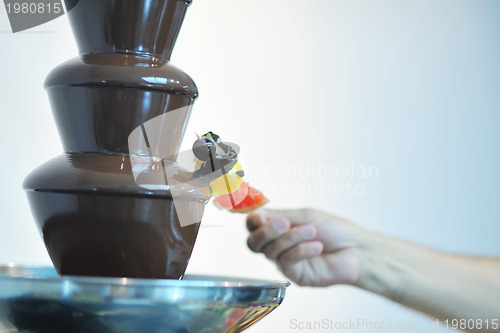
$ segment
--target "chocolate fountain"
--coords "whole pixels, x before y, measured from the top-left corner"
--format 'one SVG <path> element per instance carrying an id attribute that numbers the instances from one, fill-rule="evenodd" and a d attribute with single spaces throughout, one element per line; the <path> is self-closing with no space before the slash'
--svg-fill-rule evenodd
<path id="1" fill-rule="evenodd" d="M 175 173 L 179 147 L 198 91 L 191 78 L 171 64 L 169 59 L 190 0 L 66 0 L 66 8 L 81 56 L 65 62 L 48 75 L 45 85 L 65 152 L 39 167 L 28 176 L 24 184 L 32 212 L 55 268 L 12 265 L 0 265 L 0 331 L 17 332 L 98 332 L 102 333 L 129 332 L 240 332 L 269 313 L 282 302 L 288 283 L 204 276 L 184 276 L 199 229 L 207 194 L 187 185 L 186 172 Z M 168 186 L 165 177 L 175 178 L 177 187 Z"/>
<path id="2" fill-rule="evenodd" d="M 170 192 L 167 188 L 152 190 L 141 186 L 134 178 L 129 149 L 129 135 L 149 121 L 167 113 L 176 111 L 176 122 L 158 144 L 153 156 L 161 148 L 162 158 L 176 155 L 191 111 L 191 106 L 199 94 L 192 79 L 169 62 L 173 47 L 190 1 L 168 0 L 160 1 L 137 0 L 119 1 L 87 0 L 83 1 L 69 0 L 65 3 L 81 56 L 56 67 L 48 76 L 45 83 L 65 153 L 44 164 L 29 175 L 24 184 L 32 211 L 56 270 L 63 275 L 77 275 L 180 279 L 184 273 L 200 226 L 200 220 L 181 228 Z M 191 195 L 186 198 L 194 215 L 200 219 L 206 199 L 202 196 Z M 142 173 L 145 179 L 161 171 L 152 160 Z M 133 154 L 147 156 L 148 152 L 144 149 Z"/>

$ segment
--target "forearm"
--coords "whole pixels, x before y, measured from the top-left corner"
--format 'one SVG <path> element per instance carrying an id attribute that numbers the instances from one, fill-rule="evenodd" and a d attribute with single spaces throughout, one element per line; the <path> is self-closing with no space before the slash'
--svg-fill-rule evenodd
<path id="1" fill-rule="evenodd" d="M 500 261 L 495 259 L 486 259 L 458 256 L 444 253 L 370 232 L 359 245 L 359 252 L 362 263 L 361 275 L 358 281 L 358 286 L 386 297 L 404 305 L 426 313 L 441 319 L 460 319 L 489 320 L 496 319 L 500 321 Z"/>

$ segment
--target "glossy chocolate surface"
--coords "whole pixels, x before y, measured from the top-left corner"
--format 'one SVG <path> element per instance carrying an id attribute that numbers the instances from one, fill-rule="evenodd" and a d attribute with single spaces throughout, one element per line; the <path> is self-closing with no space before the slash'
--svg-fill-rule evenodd
<path id="1" fill-rule="evenodd" d="M 134 130 L 151 120 L 176 110 L 176 120 L 170 123 L 168 138 L 160 143 L 173 157 L 177 153 L 198 92 L 192 78 L 168 62 L 187 8 L 191 1 L 177 0 L 66 0 L 68 14 L 81 56 L 56 67 L 48 76 L 45 83 L 56 123 L 66 153 L 47 162 L 31 173 L 24 183 L 31 209 L 55 267 L 60 274 L 152 278 L 182 278 L 196 239 L 206 199 L 197 191 L 181 189 L 179 198 L 192 224 L 181 227 L 169 187 L 165 184 L 137 184 L 141 179 L 158 180 L 158 169 L 146 167 L 140 176 L 134 175 L 130 161 L 128 139 Z"/>
<path id="2" fill-rule="evenodd" d="M 80 53 L 112 53 L 110 52 L 144 54 L 163 58 L 169 60 L 190 0 L 65 0 L 70 21 Z"/>
<path id="3" fill-rule="evenodd" d="M 110 87 L 73 86 L 49 89 L 49 94 L 54 116 L 65 151 L 70 152 L 128 153 L 128 135 L 136 128 L 145 122 L 154 118 L 166 112 L 180 108 L 193 103 L 193 99 L 184 95 L 138 89 Z M 180 131 L 175 135 L 170 135 L 167 144 L 179 147 L 185 131 Z M 186 123 L 190 116 L 190 111 L 186 111 L 184 117 Z"/>
<path id="4" fill-rule="evenodd" d="M 86 153 L 84 154 L 62 154 L 51 159 L 37 168 L 27 176 L 23 184 L 25 190 L 69 192 L 83 192 L 97 194 L 110 194 L 144 196 L 149 196 L 172 199 L 170 188 L 165 183 L 147 181 L 160 179 L 164 181 L 163 172 L 160 168 L 152 168 L 153 164 L 148 164 L 149 169 L 143 169 L 136 181 L 134 177 L 129 154 L 109 155 L 94 153 Z M 208 199 L 200 187 L 193 187 L 185 183 L 181 183 L 176 192 L 182 199 L 200 203 L 204 205 Z M 173 177 L 181 176 L 183 169 L 179 169 L 179 173 Z M 147 184 L 154 184 L 154 187 L 148 187 Z M 178 166 L 173 161 L 172 166 Z"/>
<path id="5" fill-rule="evenodd" d="M 43 236 L 47 249 L 58 272 L 63 275 L 106 276 L 152 278 L 181 278 L 184 273 L 196 239 L 200 223 L 182 227 L 180 225 L 171 199 L 145 196 L 135 196 L 131 194 L 110 194 L 67 192 L 29 191 L 28 196 L 33 214 Z M 192 202 L 194 210 L 205 207 Z"/>

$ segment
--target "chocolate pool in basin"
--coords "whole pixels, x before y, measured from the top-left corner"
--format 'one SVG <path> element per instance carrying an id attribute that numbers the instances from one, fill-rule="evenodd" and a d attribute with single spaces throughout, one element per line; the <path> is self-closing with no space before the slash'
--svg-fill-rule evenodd
<path id="1" fill-rule="evenodd" d="M 198 92 L 192 79 L 170 63 L 170 56 L 190 0 L 84 0 L 66 0 L 66 8 L 81 55 L 58 66 L 48 75 L 45 84 L 65 153 L 40 166 L 27 177 L 24 184 L 31 209 L 53 263 L 60 275 L 76 275 L 179 279 L 183 276 L 197 236 L 206 199 L 201 192 L 186 191 L 183 207 L 187 207 L 193 223 L 181 226 L 171 193 L 166 185 L 146 189 L 134 175 L 134 166 L 129 149 L 129 135 L 149 121 L 175 110 L 177 124 L 165 124 L 169 129 L 159 142 L 152 144 L 145 138 L 146 146 L 134 152 L 145 160 L 176 155 Z M 161 171 L 152 163 L 141 170 L 142 175 L 150 176 Z"/>

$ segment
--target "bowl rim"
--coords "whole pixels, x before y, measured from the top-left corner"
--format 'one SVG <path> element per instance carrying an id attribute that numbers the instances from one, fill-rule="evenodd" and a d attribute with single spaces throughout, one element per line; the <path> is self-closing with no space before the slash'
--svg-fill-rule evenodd
<path id="1" fill-rule="evenodd" d="M 258 279 L 226 276 L 219 276 L 192 274 L 187 274 L 181 279 L 156 279 L 117 277 L 72 276 L 58 276 L 54 267 L 42 265 L 28 265 L 8 263 L 9 264 L 0 264 L 0 281 L 11 280 L 30 282 L 28 281 L 60 283 L 74 283 L 90 285 L 126 286 L 135 287 L 171 287 L 194 288 L 239 288 L 250 289 L 254 288 L 263 289 L 269 289 L 286 288 L 292 284 L 287 281 L 270 281 Z M 31 273 L 12 275 L 5 273 L 9 270 L 17 271 L 27 270 L 31 270 Z M 41 273 L 49 274 L 49 276 L 45 276 Z"/>

